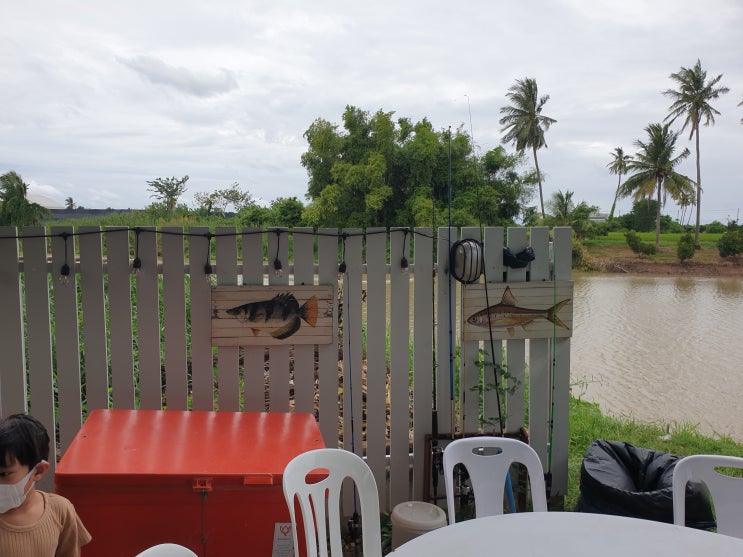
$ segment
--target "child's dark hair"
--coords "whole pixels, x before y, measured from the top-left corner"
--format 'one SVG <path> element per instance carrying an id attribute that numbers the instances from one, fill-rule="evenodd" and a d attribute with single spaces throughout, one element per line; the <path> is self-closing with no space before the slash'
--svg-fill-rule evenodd
<path id="1" fill-rule="evenodd" d="M 32 467 L 44 460 L 48 461 L 50 448 L 50 440 L 46 429 L 40 421 L 28 414 L 14 414 L 0 419 L 0 466 L 6 467 L 10 465 L 13 460 L 17 460 L 19 464 Z"/>

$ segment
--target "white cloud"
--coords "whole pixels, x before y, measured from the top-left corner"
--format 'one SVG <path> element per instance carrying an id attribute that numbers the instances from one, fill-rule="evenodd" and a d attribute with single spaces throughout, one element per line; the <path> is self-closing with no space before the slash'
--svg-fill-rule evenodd
<path id="1" fill-rule="evenodd" d="M 189 194 L 238 183 L 256 198 L 304 197 L 308 178 L 298 159 L 306 147 L 302 134 L 317 116 L 339 123 L 347 103 L 372 112 L 381 109 L 416 120 L 427 117 L 437 129 L 470 125 L 481 152 L 500 144 L 499 108 L 505 104 L 505 91 L 518 78 L 535 77 L 542 93 L 551 95 L 544 112 L 558 121 L 547 133 L 548 148 L 539 152 L 540 165 L 547 174 L 545 194 L 568 187 L 582 200 L 609 209 L 616 184 L 605 168 L 611 151 L 620 144 L 630 154 L 647 124 L 664 119 L 669 102 L 659 92 L 671 86 L 669 74 L 700 59 L 710 75 L 725 74 L 722 82 L 732 90 L 715 105 L 722 113 L 714 127 L 702 129 L 703 208 L 743 206 L 741 176 L 735 164 L 741 149 L 743 76 L 739 58 L 743 35 L 743 4 L 730 0 L 676 0 L 608 2 L 561 0 L 501 3 L 479 0 L 457 4 L 436 0 L 425 3 L 387 0 L 364 4 L 324 0 L 314 2 L 225 0 L 214 5 L 187 1 L 92 3 L 42 1 L 4 5 L 5 26 L 0 46 L 0 171 L 17 170 L 25 180 L 54 187 L 58 200 L 70 197 L 86 207 L 144 206 L 151 202 L 145 183 L 159 176 L 190 175 Z M 693 172 L 692 156 L 682 171 Z"/>

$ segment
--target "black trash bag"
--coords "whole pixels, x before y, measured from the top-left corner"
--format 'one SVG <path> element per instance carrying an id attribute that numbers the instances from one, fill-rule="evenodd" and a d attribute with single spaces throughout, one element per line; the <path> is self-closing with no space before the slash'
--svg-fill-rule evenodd
<path id="1" fill-rule="evenodd" d="M 581 466 L 580 481 L 580 493 L 575 510 L 581 512 L 609 514 L 673 523 L 672 482 L 673 469 L 680 457 L 670 454 L 633 446 L 629 443 L 599 439 L 593 442 L 588 448 Z M 701 483 L 689 482 L 686 492 L 686 526 L 703 529 L 714 528 L 715 522 L 706 489 Z"/>
<path id="2" fill-rule="evenodd" d="M 512 250 L 508 247 L 503 247 L 503 264 L 512 268 L 525 268 L 529 263 L 535 259 L 535 255 L 532 247 L 529 246 L 517 254 L 513 254 Z"/>

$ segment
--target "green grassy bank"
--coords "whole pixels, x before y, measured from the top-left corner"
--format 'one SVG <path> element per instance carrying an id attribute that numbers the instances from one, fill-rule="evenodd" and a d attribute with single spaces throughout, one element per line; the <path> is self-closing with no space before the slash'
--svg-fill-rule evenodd
<path id="1" fill-rule="evenodd" d="M 568 490 L 565 499 L 565 510 L 574 510 L 579 493 L 580 468 L 585 451 L 593 441 L 600 438 L 627 442 L 637 447 L 641 447 L 683 456 L 694 454 L 723 454 L 743 457 L 743 444 L 735 442 L 727 437 L 710 437 L 700 434 L 693 424 L 652 424 L 640 423 L 631 419 L 617 419 L 603 415 L 597 404 L 591 403 L 575 398 L 571 398 L 570 409 L 570 432 L 568 469 L 569 473 Z"/>

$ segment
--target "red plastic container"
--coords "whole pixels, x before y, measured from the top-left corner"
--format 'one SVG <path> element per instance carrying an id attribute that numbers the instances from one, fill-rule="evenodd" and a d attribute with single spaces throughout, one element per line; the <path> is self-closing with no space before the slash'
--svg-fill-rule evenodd
<path id="1" fill-rule="evenodd" d="M 185 545 L 201 556 L 220 557 L 285 555 L 287 528 L 290 520 L 282 489 L 282 474 L 287 463 L 297 454 L 325 446 L 313 415 L 302 413 L 273 413 L 127 410 L 96 410 L 91 413 L 57 466 L 55 477 L 56 492 L 71 500 L 93 538 L 92 542 L 83 548 L 82 557 L 130 557 L 155 544 L 169 542 Z"/>

